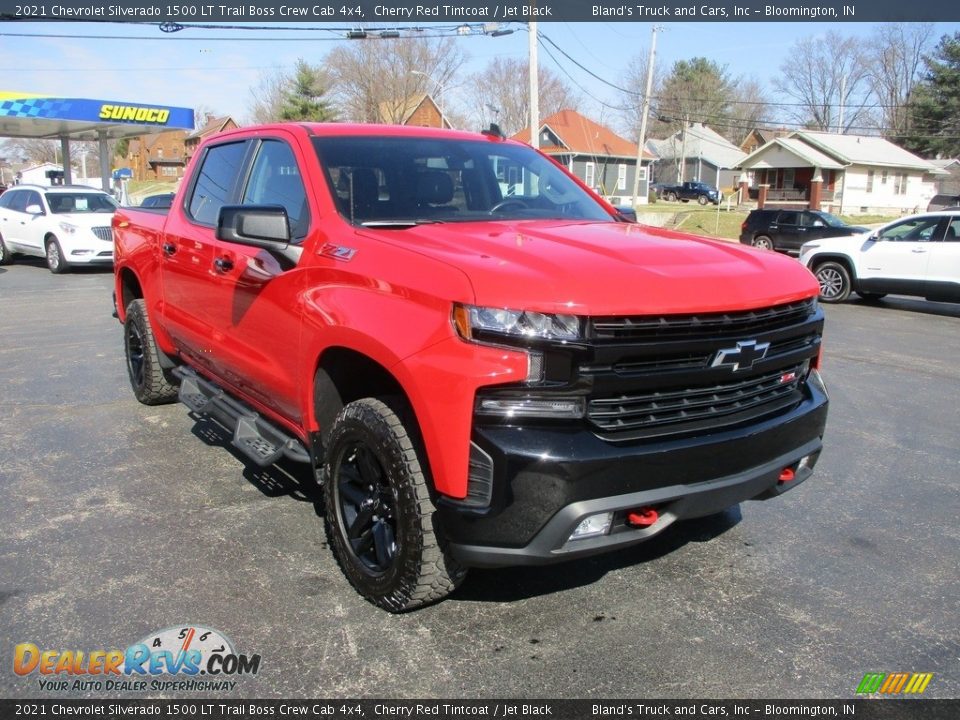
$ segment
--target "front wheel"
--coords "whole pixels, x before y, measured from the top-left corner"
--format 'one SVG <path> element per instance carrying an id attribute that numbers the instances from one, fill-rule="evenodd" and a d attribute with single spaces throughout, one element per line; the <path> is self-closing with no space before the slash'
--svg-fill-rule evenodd
<path id="1" fill-rule="evenodd" d="M 705 195 L 702 195 L 698 196 L 698 203 L 702 206 L 706 205 L 708 203 L 708 199 Z"/>
<path id="2" fill-rule="evenodd" d="M 67 271 L 69 267 L 64 257 L 62 249 L 56 237 L 51 236 L 46 243 L 46 259 L 49 270 L 55 274 L 61 274 Z"/>
<path id="3" fill-rule="evenodd" d="M 829 261 L 816 266 L 814 274 L 820 284 L 820 299 L 825 302 L 832 303 L 838 303 L 847 299 L 851 291 L 851 281 L 849 272 L 845 266 L 837 262 Z"/>
<path id="4" fill-rule="evenodd" d="M 675 202 L 677 201 L 677 197 L 676 193 L 671 192 L 666 195 L 666 200 L 671 202 Z"/>
<path id="5" fill-rule="evenodd" d="M 127 307 L 124 325 L 124 348 L 129 378 L 134 394 L 138 401 L 146 405 L 157 405 L 172 402 L 177 398 L 177 388 L 161 365 L 160 352 L 147 316 L 145 300 L 141 299 L 131 301 Z"/>
<path id="6" fill-rule="evenodd" d="M 413 438 L 398 413 L 380 399 L 366 398 L 349 403 L 339 413 L 331 429 L 324 462 L 325 512 L 332 548 L 346 577 L 356 590 L 373 604 L 392 612 L 406 611 L 443 599 L 459 585 L 467 573 L 447 552 L 445 540 L 436 526 L 435 509 L 430 499 L 427 482 Z"/>

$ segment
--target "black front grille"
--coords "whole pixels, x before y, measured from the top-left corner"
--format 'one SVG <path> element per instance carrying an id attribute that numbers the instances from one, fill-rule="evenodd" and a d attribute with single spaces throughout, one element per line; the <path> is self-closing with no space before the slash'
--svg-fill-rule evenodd
<path id="1" fill-rule="evenodd" d="M 107 226 L 100 226 L 96 227 L 93 227 L 92 230 L 95 236 L 99 239 L 105 241 L 112 241 L 112 232 L 111 227 Z"/>
<path id="2" fill-rule="evenodd" d="M 813 311 L 815 301 L 811 299 L 772 307 L 729 313 L 706 313 L 702 314 L 626 317 L 607 317 L 591 318 L 588 324 L 588 339 L 599 342 L 624 342 L 671 338 L 748 336 L 788 327 L 808 318 Z"/>
<path id="3" fill-rule="evenodd" d="M 626 393 L 613 397 L 589 399 L 586 416 L 597 427 L 606 432 L 630 431 L 634 437 L 668 434 L 682 426 L 682 430 L 690 430 L 705 421 L 712 425 L 740 422 L 794 406 L 800 399 L 799 386 L 807 371 L 806 364 L 769 372 L 756 376 L 732 381 L 635 393 Z"/>

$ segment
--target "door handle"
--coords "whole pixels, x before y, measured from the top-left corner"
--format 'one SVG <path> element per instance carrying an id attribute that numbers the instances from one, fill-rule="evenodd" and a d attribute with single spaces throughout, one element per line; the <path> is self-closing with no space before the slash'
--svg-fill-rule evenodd
<path id="1" fill-rule="evenodd" d="M 920 254 L 925 253 L 928 251 L 924 248 L 915 248 L 910 251 L 913 253 Z"/>
<path id="2" fill-rule="evenodd" d="M 165 255 L 170 256 L 174 255 L 177 250 L 176 246 L 173 243 L 167 242 L 162 245 L 162 249 Z"/>
<path id="3" fill-rule="evenodd" d="M 214 260 L 214 264 L 218 272 L 227 272 L 233 268 L 233 262 L 229 258 L 223 257 L 219 257 Z"/>

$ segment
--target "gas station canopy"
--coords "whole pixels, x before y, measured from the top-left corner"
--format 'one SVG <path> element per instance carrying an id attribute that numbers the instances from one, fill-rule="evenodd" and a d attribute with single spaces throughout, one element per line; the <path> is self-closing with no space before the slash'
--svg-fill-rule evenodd
<path id="1" fill-rule="evenodd" d="M 100 173 L 104 190 L 109 190 L 110 174 L 110 159 L 107 155 L 106 140 L 157 133 L 173 129 L 193 130 L 194 126 L 194 111 L 189 108 L 165 106 L 109 100 L 57 97 L 5 91 L 0 91 L 0 136 L 41 139 L 60 139 L 63 150 L 65 182 L 70 183 L 69 140 L 99 141 L 100 145 Z"/>

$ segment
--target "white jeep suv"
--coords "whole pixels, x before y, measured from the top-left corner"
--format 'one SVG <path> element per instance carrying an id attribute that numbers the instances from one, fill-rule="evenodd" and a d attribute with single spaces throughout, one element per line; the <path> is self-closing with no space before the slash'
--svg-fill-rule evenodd
<path id="1" fill-rule="evenodd" d="M 802 245 L 799 260 L 814 273 L 820 283 L 820 298 L 825 302 L 842 302 L 853 292 L 868 300 L 877 300 L 888 294 L 920 296 L 933 301 L 960 302 L 960 207 L 942 211 L 915 215 L 900 219 L 864 234 L 815 240 Z"/>
<path id="2" fill-rule="evenodd" d="M 113 264 L 112 216 L 118 205 L 109 194 L 84 186 L 60 186 L 16 185 L 5 191 L 0 197 L 0 264 L 8 264 L 16 253 L 46 258 L 49 269 L 55 273 L 66 272 L 72 265 Z"/>

